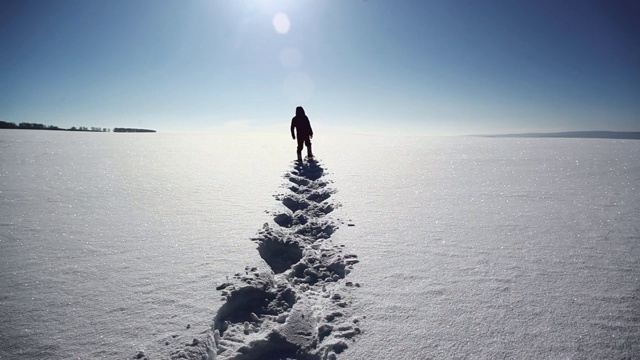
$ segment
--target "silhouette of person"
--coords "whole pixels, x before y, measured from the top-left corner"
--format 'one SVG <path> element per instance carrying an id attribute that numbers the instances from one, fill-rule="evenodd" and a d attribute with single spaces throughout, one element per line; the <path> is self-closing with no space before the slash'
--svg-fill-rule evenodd
<path id="1" fill-rule="evenodd" d="M 294 128 L 296 129 L 297 137 L 297 157 L 299 162 L 302 162 L 301 152 L 305 144 L 307 148 L 307 154 L 309 158 L 313 157 L 310 140 L 313 136 L 313 131 L 311 127 L 310 122 L 308 118 L 305 114 L 304 110 L 300 105 L 296 109 L 296 116 L 292 118 L 290 130 L 291 130 L 292 139 L 296 140 L 296 134 L 294 134 Z"/>

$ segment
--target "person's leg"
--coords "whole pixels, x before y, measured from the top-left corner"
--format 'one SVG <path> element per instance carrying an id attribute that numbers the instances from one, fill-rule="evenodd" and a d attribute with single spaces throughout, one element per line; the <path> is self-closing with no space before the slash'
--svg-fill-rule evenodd
<path id="1" fill-rule="evenodd" d="M 305 140 L 305 144 L 307 148 L 308 157 L 313 157 L 311 146 L 311 143 L 309 138 L 308 138 L 306 139 Z"/>
<path id="2" fill-rule="evenodd" d="M 297 136 L 297 155 L 298 161 L 302 161 L 301 153 L 302 151 L 304 141 L 305 140 Z"/>

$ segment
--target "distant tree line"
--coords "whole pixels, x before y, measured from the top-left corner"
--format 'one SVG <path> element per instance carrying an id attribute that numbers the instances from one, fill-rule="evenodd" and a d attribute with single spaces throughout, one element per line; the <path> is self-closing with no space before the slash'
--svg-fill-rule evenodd
<path id="1" fill-rule="evenodd" d="M 89 128 L 85 127 L 81 127 L 75 128 L 77 127 L 72 127 L 67 131 L 81 131 L 100 132 L 110 132 L 111 130 L 107 128 L 93 127 Z"/>
<path id="2" fill-rule="evenodd" d="M 47 130 L 70 131 L 95 132 L 111 132 L 111 129 L 107 128 L 95 127 L 83 127 L 85 126 L 75 127 L 75 126 L 68 129 L 61 128 L 57 126 L 49 125 L 45 125 L 37 123 L 26 123 L 24 122 L 17 124 L 10 122 L 0 121 L 0 129 L 15 129 L 38 130 Z M 114 128 L 112 132 L 157 132 L 154 130 L 147 129 L 125 128 Z"/>
<path id="3" fill-rule="evenodd" d="M 69 129 L 60 128 L 60 127 L 52 125 L 46 125 L 38 123 L 28 123 L 24 122 L 17 124 L 10 122 L 0 121 L 0 129 L 16 129 L 39 130 L 47 130 L 70 131 L 78 131 L 101 132 L 107 132 L 112 131 L 108 128 L 94 127 L 83 127 L 85 126 L 77 127 L 73 127 Z"/>
<path id="4" fill-rule="evenodd" d="M 36 123 L 20 123 L 16 125 L 15 123 L 0 121 L 0 128 L 9 129 L 20 129 L 43 130 L 65 130 L 55 126 L 51 125 L 47 125 Z"/>
<path id="5" fill-rule="evenodd" d="M 114 127 L 113 132 L 144 132 L 155 133 L 156 131 L 157 130 L 146 129 L 128 128 L 115 128 Z"/>

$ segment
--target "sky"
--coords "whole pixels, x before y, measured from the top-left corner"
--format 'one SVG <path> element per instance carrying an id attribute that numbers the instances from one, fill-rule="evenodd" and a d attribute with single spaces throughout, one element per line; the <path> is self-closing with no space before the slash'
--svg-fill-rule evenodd
<path id="1" fill-rule="evenodd" d="M 587 130 L 640 131 L 640 3 L 633 0 L 539 0 L 535 1 L 503 0 L 390 1 L 382 0 L 100 0 L 0 0 L 0 121 L 31 122 L 60 126 L 139 127 L 161 131 L 286 132 L 297 105 L 304 107 L 315 130 L 362 133 L 448 135 Z"/>

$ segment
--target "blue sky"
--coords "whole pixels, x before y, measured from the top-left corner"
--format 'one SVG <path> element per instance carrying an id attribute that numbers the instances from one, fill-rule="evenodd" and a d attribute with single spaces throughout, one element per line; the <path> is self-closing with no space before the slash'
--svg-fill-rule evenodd
<path id="1" fill-rule="evenodd" d="M 14 1 L 0 0 L 0 121 L 33 122 L 62 126 L 143 127 L 166 131 L 286 131 L 296 105 L 303 105 L 316 129 L 371 133 L 423 134 L 429 135 L 581 130 L 640 131 L 640 4 L 636 1 L 579 1 L 451 0 L 447 1 L 277 0 L 179 1 L 157 0 L 80 0 Z"/>

